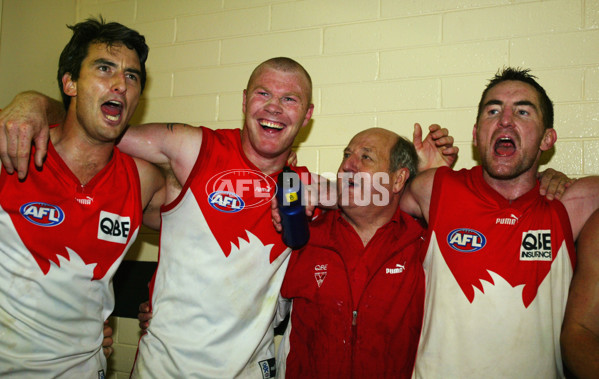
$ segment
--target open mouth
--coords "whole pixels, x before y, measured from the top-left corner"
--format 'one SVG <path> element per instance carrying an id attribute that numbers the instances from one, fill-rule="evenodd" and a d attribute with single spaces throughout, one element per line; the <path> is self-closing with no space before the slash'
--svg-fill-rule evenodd
<path id="1" fill-rule="evenodd" d="M 120 119 L 123 107 L 123 104 L 117 101 L 108 101 L 102 104 L 101 109 L 106 118 L 110 121 L 116 122 Z"/>
<path id="2" fill-rule="evenodd" d="M 344 187 L 351 188 L 358 188 L 360 183 L 356 181 L 354 177 L 351 173 L 346 172 L 342 174 L 344 175 L 340 175 L 339 179 L 342 180 Z"/>
<path id="3" fill-rule="evenodd" d="M 339 171 L 337 175 L 337 179 L 338 183 L 341 183 L 342 188 L 355 188 L 357 187 L 359 183 L 356 183 L 353 173 L 345 171 Z"/>
<path id="4" fill-rule="evenodd" d="M 513 155 L 516 151 L 516 147 L 515 143 L 512 138 L 506 137 L 502 137 L 497 139 L 494 146 L 494 151 L 496 155 L 501 156 L 509 156 Z"/>
<path id="5" fill-rule="evenodd" d="M 262 119 L 260 120 L 259 121 L 260 126 L 261 125 L 263 129 L 274 130 L 281 130 L 286 126 L 283 124 L 267 120 Z"/>

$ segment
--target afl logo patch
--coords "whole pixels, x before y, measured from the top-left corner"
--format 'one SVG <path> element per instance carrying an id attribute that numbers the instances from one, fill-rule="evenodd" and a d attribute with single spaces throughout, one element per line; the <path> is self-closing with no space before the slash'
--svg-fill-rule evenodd
<path id="1" fill-rule="evenodd" d="M 481 233 L 475 230 L 471 229 L 463 228 L 459 228 L 461 229 L 456 229 L 450 232 L 447 238 L 447 242 L 451 248 L 457 251 L 467 253 L 474 252 L 479 250 L 483 248 L 486 244 L 486 237 Z"/>
<path id="2" fill-rule="evenodd" d="M 65 217 L 64 213 L 60 207 L 42 202 L 31 202 L 25 204 L 20 207 L 20 212 L 25 219 L 34 224 L 39 226 L 48 227 L 56 226 L 62 223 Z"/>
<path id="3" fill-rule="evenodd" d="M 245 205 L 243 200 L 236 194 L 232 192 L 224 191 L 217 191 L 210 194 L 208 200 L 210 205 L 215 209 L 222 212 L 231 213 L 239 212 L 243 209 Z"/>
<path id="4" fill-rule="evenodd" d="M 241 169 L 235 170 L 228 170 L 220 172 L 212 176 L 206 183 L 205 190 L 211 206 L 220 211 L 232 213 L 237 212 L 245 208 L 252 208 L 264 206 L 269 206 L 271 200 L 274 196 L 274 190 L 277 184 L 273 178 L 257 170 Z M 233 205 L 235 201 L 237 198 L 237 204 Z"/>

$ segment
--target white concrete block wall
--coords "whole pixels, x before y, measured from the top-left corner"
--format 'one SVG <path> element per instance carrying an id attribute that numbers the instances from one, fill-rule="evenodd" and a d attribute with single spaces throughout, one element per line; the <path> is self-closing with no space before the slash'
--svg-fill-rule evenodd
<path id="1" fill-rule="evenodd" d="M 80 0 L 79 16 L 109 8 L 133 9 L 134 15 L 122 14 L 123 20 L 134 19 L 132 25 L 147 35 L 151 50 L 148 67 L 151 82 L 145 97 L 144 115 L 137 115 L 139 121 L 174 121 L 228 128 L 242 126 L 241 93 L 253 68 L 260 62 L 272 56 L 286 55 L 298 60 L 311 74 L 314 85 L 315 120 L 299 135 L 296 148 L 300 162 L 319 172 L 336 172 L 342 150 L 352 135 L 367 127 L 381 126 L 411 137 L 413 123 L 438 123 L 449 128 L 461 150 L 458 168 L 476 165 L 471 142 L 478 101 L 486 81 L 500 68 L 509 65 L 530 67 L 555 103 L 555 125 L 560 139 L 555 149 L 544 159 L 545 165 L 559 169 L 573 177 L 599 173 L 599 4 L 592 0 L 509 1 L 300 0 L 296 1 L 179 1 L 167 6 L 164 2 L 143 0 L 93 4 Z M 123 340 L 120 333 L 124 326 L 136 328 L 135 323 L 117 323 L 115 349 L 119 364 L 113 366 L 113 376 L 120 377 L 125 354 L 133 351 L 130 338 Z"/>
<path id="2" fill-rule="evenodd" d="M 575 176 L 599 172 L 584 150 L 583 139 L 598 138 L 597 102 L 599 95 L 599 21 L 597 1 L 585 0 L 517 1 L 454 0 L 450 1 L 330 0 L 231 1 L 227 0 L 166 2 L 153 0 L 100 1 L 78 0 L 78 18 L 100 13 L 131 25 L 147 35 L 151 50 L 148 66 L 150 78 L 142 105 L 143 112 L 138 112 L 135 121 L 174 121 L 218 127 L 237 127 L 241 125 L 241 92 L 253 67 L 271 56 L 288 55 L 303 63 L 313 77 L 316 107 L 313 122 L 297 147 L 300 157 L 316 171 L 335 171 L 338 161 L 323 160 L 318 148 L 333 145 L 340 151 L 351 135 L 365 127 L 380 126 L 394 129 L 405 135 L 411 135 L 412 124 L 437 122 L 449 128 L 463 150 L 457 167 L 468 167 L 475 162 L 469 147 L 476 106 L 482 89 L 489 77 L 500 67 L 512 65 L 532 68 L 556 103 L 556 128 L 564 146 L 558 143 L 549 165 Z M 566 143 L 580 148 L 580 162 L 572 163 L 570 149 L 566 150 Z"/>
<path id="3" fill-rule="evenodd" d="M 252 70 L 259 62 L 274 56 L 289 56 L 301 62 L 311 74 L 314 85 L 314 121 L 300 133 L 296 148 L 300 162 L 317 172 L 335 172 L 340 161 L 342 150 L 352 135 L 365 128 L 381 126 L 411 137 L 413 123 L 438 123 L 449 128 L 462 152 L 456 168 L 469 167 L 476 163 L 471 142 L 478 100 L 486 82 L 499 68 L 510 65 L 530 68 L 555 102 L 555 125 L 558 135 L 558 144 L 544 159 L 543 167 L 553 167 L 575 177 L 599 173 L 599 0 L 168 0 L 77 0 L 74 11 L 78 20 L 101 13 L 106 19 L 122 22 L 144 33 L 151 48 L 147 66 L 150 79 L 134 121 L 174 121 L 219 128 L 242 127 L 242 91 Z M 113 319 L 115 327 L 115 354 L 111 361 L 111 378 L 126 378 L 135 350 L 137 327 L 135 320 Z M 156 260 L 157 238 L 154 233 L 145 231 L 128 259 Z M 3 0 L 4 8 L 18 6 L 19 0 Z M 56 41 L 56 49 L 60 50 L 66 41 Z"/>

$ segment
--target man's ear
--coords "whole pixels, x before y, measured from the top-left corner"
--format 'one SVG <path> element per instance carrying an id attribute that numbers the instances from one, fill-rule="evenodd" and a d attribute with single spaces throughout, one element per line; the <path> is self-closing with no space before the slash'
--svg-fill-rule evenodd
<path id="1" fill-rule="evenodd" d="M 314 104 L 310 103 L 312 104 L 309 104 L 307 111 L 302 124 L 302 127 L 306 126 L 309 122 L 312 116 L 314 108 Z"/>
<path id="2" fill-rule="evenodd" d="M 67 95 L 73 97 L 77 95 L 77 82 L 73 81 L 70 73 L 65 73 L 62 78 L 62 80 L 63 92 Z"/>
<path id="3" fill-rule="evenodd" d="M 472 134 L 473 132 L 473 145 L 476 146 L 477 146 L 477 139 L 476 135 L 477 129 L 477 124 L 474 124 L 473 130 Z"/>
<path id="4" fill-rule="evenodd" d="M 392 189 L 393 193 L 398 193 L 404 188 L 406 183 L 409 179 L 410 173 L 408 169 L 404 167 L 397 170 L 391 175 L 393 182 L 391 183 L 392 185 Z"/>
<path id="5" fill-rule="evenodd" d="M 245 89 L 243 90 L 243 94 L 242 111 L 245 116 L 246 106 L 246 101 L 247 93 L 247 89 Z"/>
<path id="6" fill-rule="evenodd" d="M 555 143 L 557 139 L 557 135 L 555 129 L 551 128 L 549 128 L 545 130 L 541 143 L 540 148 L 541 151 L 546 151 L 550 149 Z"/>

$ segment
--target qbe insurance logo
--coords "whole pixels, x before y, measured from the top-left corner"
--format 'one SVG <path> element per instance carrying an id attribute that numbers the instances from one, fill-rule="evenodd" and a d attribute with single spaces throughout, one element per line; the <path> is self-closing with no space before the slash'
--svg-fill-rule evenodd
<path id="1" fill-rule="evenodd" d="M 105 211 L 101 211 L 98 226 L 97 238 L 103 240 L 122 244 L 126 244 L 128 239 L 131 226 L 131 219 L 127 216 L 123 216 Z"/>
<path id="2" fill-rule="evenodd" d="M 530 231 L 523 232 L 520 253 L 520 261 L 546 261 L 551 262 L 553 259 L 551 237 L 551 230 L 528 230 Z"/>
<path id="3" fill-rule="evenodd" d="M 230 213 L 235 213 L 247 208 L 253 208 L 268 204 L 275 195 L 276 183 L 274 179 L 257 170 L 241 169 L 243 170 L 230 170 L 224 171 L 215 175 L 209 179 L 205 187 L 209 203 L 211 207 L 221 212 Z"/>

